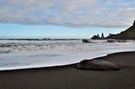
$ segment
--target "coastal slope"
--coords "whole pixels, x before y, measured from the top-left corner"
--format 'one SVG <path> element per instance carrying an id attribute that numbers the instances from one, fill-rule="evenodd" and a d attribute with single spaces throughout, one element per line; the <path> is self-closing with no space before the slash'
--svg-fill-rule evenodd
<path id="1" fill-rule="evenodd" d="M 133 24 L 133 25 L 124 31 L 120 32 L 122 33 L 115 34 L 111 34 L 106 38 L 111 39 L 130 39 L 135 40 L 135 20 Z"/>

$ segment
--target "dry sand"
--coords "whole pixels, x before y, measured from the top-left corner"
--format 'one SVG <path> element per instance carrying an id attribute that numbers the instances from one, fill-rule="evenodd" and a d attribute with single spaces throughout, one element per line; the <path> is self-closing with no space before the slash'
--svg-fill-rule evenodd
<path id="1" fill-rule="evenodd" d="M 97 58 L 109 61 L 114 63 L 120 67 L 120 70 L 116 71 L 104 71 L 86 70 L 82 70 L 75 68 L 75 64 L 71 65 L 55 67 L 42 68 L 22 70 L 5 71 L 1 71 L 0 74 L 0 89 L 135 89 L 135 52 L 124 52 L 122 53 L 117 53 L 109 55 L 107 57 Z"/>

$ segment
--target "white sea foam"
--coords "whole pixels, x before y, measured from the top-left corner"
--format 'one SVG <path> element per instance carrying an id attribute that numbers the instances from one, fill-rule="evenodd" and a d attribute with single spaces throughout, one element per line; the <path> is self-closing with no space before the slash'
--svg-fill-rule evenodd
<path id="1" fill-rule="evenodd" d="M 20 40 L 0 40 L 0 54 L 4 53 L 21 52 L 26 52 L 43 51 L 59 51 L 76 50 L 99 50 L 104 49 L 121 48 L 135 48 L 135 41 L 129 41 L 122 43 L 117 42 L 111 43 L 107 43 L 107 41 L 105 40 L 92 40 L 93 43 L 82 43 L 82 41 L 80 40 L 65 40 L 67 41 L 59 40 L 55 41 L 55 40 L 38 41 L 34 41 Z"/>
<path id="2" fill-rule="evenodd" d="M 15 40 L 0 40 L 0 70 L 9 70 L 20 69 L 29 68 L 46 67 L 64 65 L 78 62 L 84 59 L 90 59 L 98 57 L 104 56 L 111 53 L 127 51 L 135 51 L 135 41 L 129 41 L 122 43 L 117 42 L 111 43 L 107 43 L 107 41 L 106 40 L 102 40 L 94 41 L 94 43 L 82 43 L 81 40 L 71 40 L 61 41 L 63 40 L 55 41 L 33 41 Z"/>

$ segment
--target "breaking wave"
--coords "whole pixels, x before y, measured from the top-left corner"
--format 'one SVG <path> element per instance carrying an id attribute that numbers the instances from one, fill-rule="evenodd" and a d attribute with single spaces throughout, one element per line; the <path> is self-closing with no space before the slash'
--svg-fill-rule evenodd
<path id="1" fill-rule="evenodd" d="M 0 40 L 0 54 L 21 52 L 26 52 L 43 51 L 59 51 L 76 50 L 95 50 L 110 49 L 115 48 L 113 49 L 122 48 L 135 48 L 135 41 L 119 42 L 109 43 L 105 40 L 94 40 L 93 42 L 89 43 L 82 43 L 82 41 L 80 40 L 65 40 L 67 41 L 59 40 L 51 40 L 39 41 L 35 41 L 19 40 Z"/>

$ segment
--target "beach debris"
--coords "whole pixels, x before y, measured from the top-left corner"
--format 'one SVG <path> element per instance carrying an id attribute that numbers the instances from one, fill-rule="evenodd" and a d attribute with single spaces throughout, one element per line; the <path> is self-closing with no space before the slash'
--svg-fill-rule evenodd
<path id="1" fill-rule="evenodd" d="M 120 68 L 115 64 L 114 63 L 103 60 L 98 59 L 90 60 L 85 59 L 85 60 L 80 61 L 77 65 L 77 68 L 81 69 L 94 70 L 119 70 Z"/>

